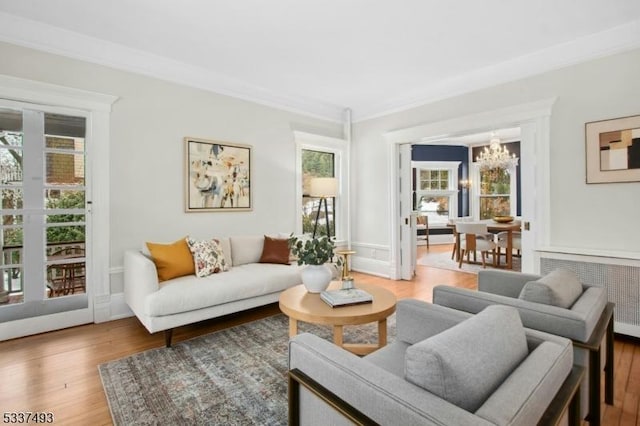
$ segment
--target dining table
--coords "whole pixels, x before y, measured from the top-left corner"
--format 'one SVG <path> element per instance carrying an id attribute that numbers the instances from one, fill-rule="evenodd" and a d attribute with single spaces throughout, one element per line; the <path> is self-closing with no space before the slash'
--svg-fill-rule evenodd
<path id="1" fill-rule="evenodd" d="M 487 230 L 492 233 L 507 232 L 507 239 L 506 262 L 505 269 L 513 269 L 513 257 L 512 253 L 513 249 L 513 232 L 521 231 L 521 223 L 518 219 L 507 223 L 499 223 L 492 219 L 483 220 L 473 221 L 475 223 L 482 223 L 487 224 Z M 453 228 L 456 240 L 456 260 L 458 261 L 461 255 L 460 248 L 460 234 L 455 231 L 455 223 L 450 223 L 446 226 Z"/>

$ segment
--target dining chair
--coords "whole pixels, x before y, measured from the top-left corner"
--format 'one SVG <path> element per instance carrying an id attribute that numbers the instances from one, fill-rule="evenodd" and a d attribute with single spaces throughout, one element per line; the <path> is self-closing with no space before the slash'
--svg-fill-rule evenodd
<path id="1" fill-rule="evenodd" d="M 496 255 L 496 244 L 493 240 L 493 234 L 489 233 L 487 227 L 487 223 L 469 222 L 458 222 L 455 227 L 458 234 L 463 234 L 465 238 L 460 240 L 460 252 L 459 267 L 461 269 L 465 254 L 467 255 L 467 263 L 471 263 L 470 256 L 472 251 L 474 254 L 474 263 L 476 260 L 476 252 L 480 250 L 481 254 L 483 268 L 486 268 L 486 256 L 490 250 L 493 256 L 492 264 L 495 266 Z"/>
<path id="2" fill-rule="evenodd" d="M 504 231 L 496 234 L 495 240 L 497 247 L 497 265 L 500 266 L 501 253 L 501 249 L 504 248 L 505 250 L 505 258 L 506 256 L 506 250 L 508 250 L 508 232 Z M 512 250 L 517 250 L 517 253 L 520 254 L 521 246 L 521 232 L 514 231 L 512 234 Z"/>
<path id="3" fill-rule="evenodd" d="M 472 221 L 472 216 L 465 216 L 463 217 L 451 218 L 448 222 L 449 225 L 453 225 L 452 231 L 453 235 L 453 241 L 454 241 L 451 255 L 451 259 L 457 261 L 459 260 L 456 256 L 458 248 L 456 243 L 457 239 L 457 232 L 455 224 L 459 222 Z M 459 239 L 463 239 L 465 235 L 461 235 Z"/>
<path id="4" fill-rule="evenodd" d="M 427 249 L 429 249 L 429 227 L 428 216 L 417 215 L 416 220 L 416 227 L 417 231 L 422 230 L 426 231 L 425 232 L 424 236 L 419 235 L 419 239 L 425 240 L 426 241 Z"/>

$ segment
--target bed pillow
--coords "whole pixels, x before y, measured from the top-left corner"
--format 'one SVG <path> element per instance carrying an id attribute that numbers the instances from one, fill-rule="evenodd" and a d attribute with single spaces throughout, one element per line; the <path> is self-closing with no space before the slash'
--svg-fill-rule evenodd
<path id="1" fill-rule="evenodd" d="M 582 285 L 579 280 L 578 276 L 572 271 L 564 269 L 556 269 L 536 281 L 527 282 L 522 289 L 520 293 L 519 298 L 523 300 L 566 308 L 570 308 L 580 296 L 583 291 Z"/>
<path id="2" fill-rule="evenodd" d="M 156 266 L 158 278 L 160 282 L 175 278 L 182 276 L 194 274 L 195 271 L 193 258 L 185 237 L 173 243 L 168 244 L 164 244 L 147 242 L 146 245 L 149 250 L 152 259 Z"/>
<path id="3" fill-rule="evenodd" d="M 205 277 L 215 273 L 227 271 L 228 267 L 224 253 L 221 246 L 218 241 L 214 239 L 210 240 L 195 240 L 191 238 L 187 238 L 187 243 L 192 254 L 196 277 Z"/>
<path id="4" fill-rule="evenodd" d="M 525 333 L 517 309 L 493 304 L 476 315 L 440 333 L 407 348 L 405 355 L 405 379 L 417 385 L 459 407 L 474 413 L 528 355 L 528 350 Z"/>

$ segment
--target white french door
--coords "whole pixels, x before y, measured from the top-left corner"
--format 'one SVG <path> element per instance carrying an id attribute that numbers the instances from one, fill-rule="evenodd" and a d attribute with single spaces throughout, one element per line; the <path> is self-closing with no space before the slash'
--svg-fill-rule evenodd
<path id="1" fill-rule="evenodd" d="M 401 251 L 400 257 L 401 263 L 401 279 L 408 280 L 412 279 L 415 274 L 416 258 L 416 219 L 413 213 L 412 184 L 411 152 L 412 148 L 411 144 L 401 144 L 399 148 L 400 161 L 399 162 L 399 178 L 398 187 L 400 204 L 399 209 L 401 221 L 400 227 Z"/>
<path id="2" fill-rule="evenodd" d="M 9 328 L 23 328 L 25 335 L 94 321 L 90 281 L 91 264 L 91 220 L 86 143 L 89 115 L 82 111 L 0 100 L 0 171 L 1 209 L 0 240 L 2 251 L 0 266 L 0 331 Z M 10 336 L 21 335 L 14 332 Z"/>

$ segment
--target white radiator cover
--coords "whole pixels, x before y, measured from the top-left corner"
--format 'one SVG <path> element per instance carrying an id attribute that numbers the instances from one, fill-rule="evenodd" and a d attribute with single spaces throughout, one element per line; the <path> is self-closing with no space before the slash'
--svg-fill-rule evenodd
<path id="1" fill-rule="evenodd" d="M 558 267 L 573 270 L 584 284 L 606 288 L 609 301 L 615 303 L 614 318 L 614 328 L 616 333 L 637 337 L 640 337 L 640 259 L 636 259 L 632 253 L 628 257 L 596 255 L 563 251 L 537 251 L 539 273 L 543 275 Z"/>

